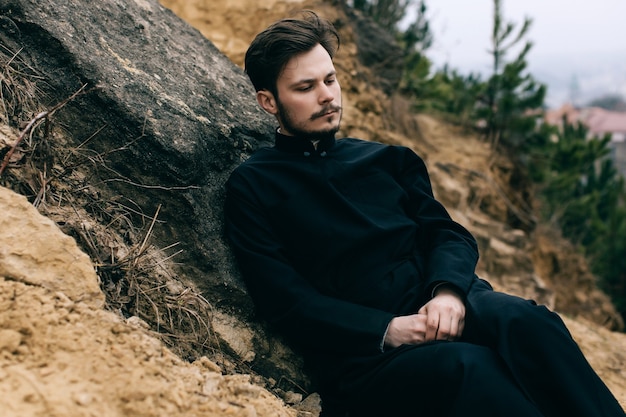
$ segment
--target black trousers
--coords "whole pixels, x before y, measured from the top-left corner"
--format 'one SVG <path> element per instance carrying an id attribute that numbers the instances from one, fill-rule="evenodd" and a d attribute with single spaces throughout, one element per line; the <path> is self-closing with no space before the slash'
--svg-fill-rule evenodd
<path id="1" fill-rule="evenodd" d="M 465 330 L 461 340 L 453 342 L 433 342 L 417 346 L 402 346 L 385 354 L 367 370 L 360 373 L 341 394 L 342 401 L 350 411 L 346 415 L 353 417 L 487 417 L 491 416 L 514 417 L 620 417 L 625 415 L 624 410 L 590 366 L 559 317 L 544 307 L 518 297 L 496 292 L 484 281 L 478 279 L 467 296 Z M 325 410 L 321 416 L 330 416 L 334 413 Z"/>

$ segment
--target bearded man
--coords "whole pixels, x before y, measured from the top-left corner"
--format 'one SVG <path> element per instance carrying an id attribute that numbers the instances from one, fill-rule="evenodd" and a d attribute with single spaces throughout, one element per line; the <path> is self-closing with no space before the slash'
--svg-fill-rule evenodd
<path id="1" fill-rule="evenodd" d="M 310 12 L 299 19 L 282 19 L 257 35 L 246 53 L 245 69 L 255 88 L 258 104 L 278 121 L 274 147 L 260 149 L 234 171 L 227 183 L 226 233 L 257 311 L 303 355 L 318 382 L 325 416 L 425 417 L 429 416 L 584 417 L 624 417 L 623 409 L 589 365 L 558 315 L 528 300 L 498 292 L 474 273 L 479 254 L 474 237 L 451 217 L 434 197 L 425 164 L 411 149 L 352 138 L 336 139 L 342 112 L 342 97 L 333 58 L 339 44 L 339 34 L 329 22 Z"/>

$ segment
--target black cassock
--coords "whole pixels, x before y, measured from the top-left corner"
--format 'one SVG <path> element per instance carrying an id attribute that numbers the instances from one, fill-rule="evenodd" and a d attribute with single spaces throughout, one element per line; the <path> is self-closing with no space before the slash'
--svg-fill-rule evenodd
<path id="1" fill-rule="evenodd" d="M 336 409 L 349 410 L 350 416 L 610 416 L 624 416 L 621 407 L 590 367 L 558 316 L 533 302 L 495 292 L 473 273 L 478 259 L 477 243 L 467 230 L 452 220 L 443 206 L 434 197 L 425 164 L 411 149 L 355 139 L 325 138 L 315 145 L 305 138 L 288 137 L 277 133 L 275 147 L 260 149 L 234 171 L 226 185 L 226 233 L 247 286 L 261 316 L 285 336 L 304 357 L 320 383 L 326 416 Z M 430 299 L 434 287 L 441 282 L 452 286 L 465 297 L 467 313 L 464 333 L 461 341 L 429 343 L 384 350 L 382 344 L 389 321 L 396 316 L 414 314 Z"/>

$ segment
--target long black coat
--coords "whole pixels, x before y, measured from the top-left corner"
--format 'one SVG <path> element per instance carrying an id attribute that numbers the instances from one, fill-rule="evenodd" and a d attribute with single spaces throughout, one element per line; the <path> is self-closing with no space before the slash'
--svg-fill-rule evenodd
<path id="1" fill-rule="evenodd" d="M 275 147 L 261 149 L 235 170 L 227 183 L 227 196 L 225 208 L 226 231 L 244 279 L 260 314 L 302 349 L 315 366 L 322 379 L 335 379 L 353 364 L 382 354 L 382 342 L 389 322 L 394 316 L 414 313 L 429 299 L 433 286 L 440 282 L 452 283 L 462 293 L 466 293 L 475 277 L 474 271 L 478 257 L 476 242 L 467 230 L 452 220 L 442 205 L 434 199 L 425 163 L 411 149 L 348 138 L 322 140 L 315 149 L 309 140 L 277 135 Z"/>

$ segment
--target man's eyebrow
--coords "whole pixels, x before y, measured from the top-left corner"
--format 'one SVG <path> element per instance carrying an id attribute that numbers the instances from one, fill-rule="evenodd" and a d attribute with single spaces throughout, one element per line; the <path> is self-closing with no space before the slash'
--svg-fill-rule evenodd
<path id="1" fill-rule="evenodd" d="M 293 86 L 297 86 L 303 84 L 308 84 L 313 83 L 317 80 L 314 78 L 306 78 L 308 79 L 303 79 L 295 81 L 290 85 Z M 325 75 L 324 78 L 325 79 L 332 76 L 336 76 L 337 73 L 336 70 L 332 70 Z"/>

